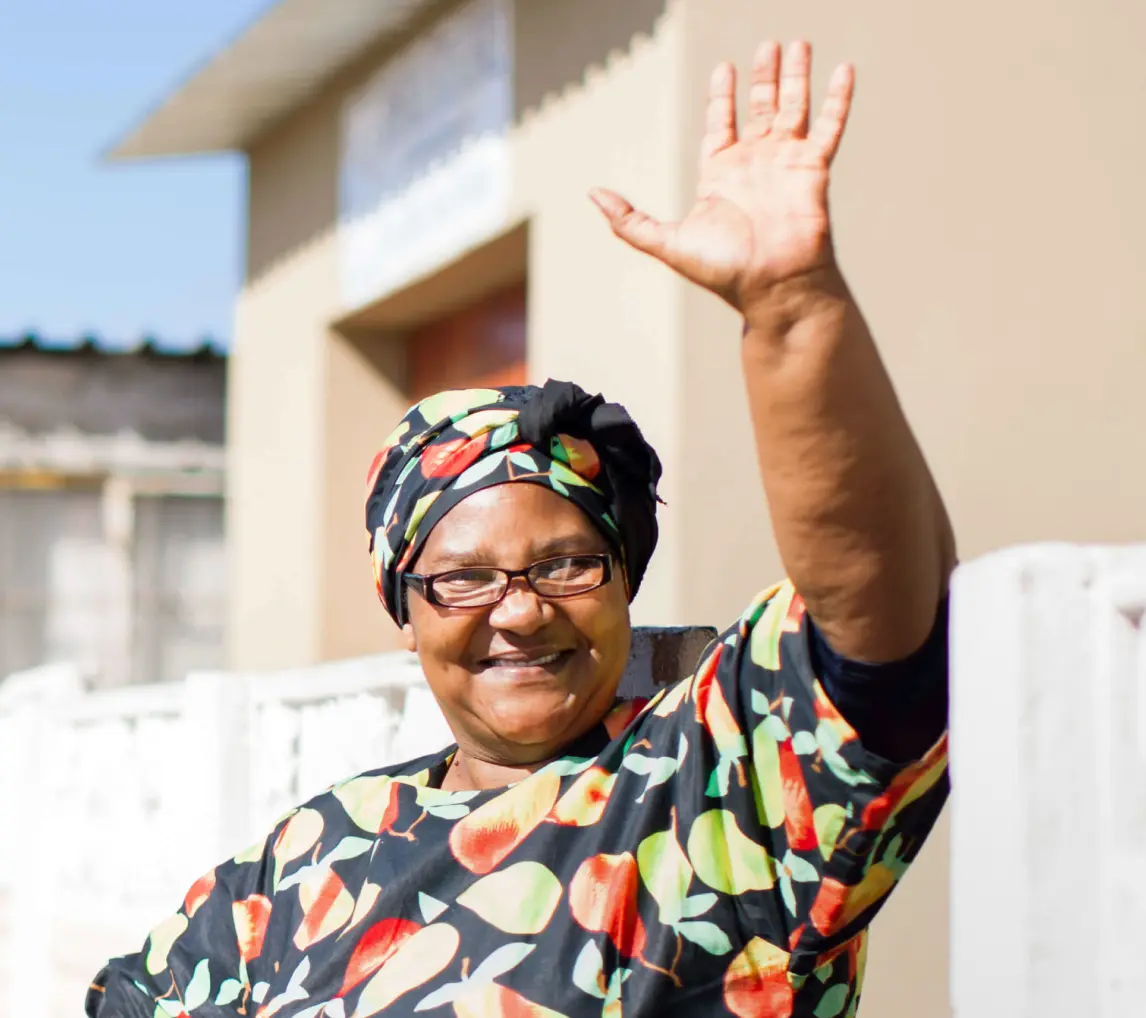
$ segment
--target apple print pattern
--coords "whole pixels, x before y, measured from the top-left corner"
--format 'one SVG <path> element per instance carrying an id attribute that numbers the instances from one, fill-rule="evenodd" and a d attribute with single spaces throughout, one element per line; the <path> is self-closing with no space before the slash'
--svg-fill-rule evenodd
<path id="1" fill-rule="evenodd" d="M 767 590 L 707 652 L 693 676 L 647 702 L 620 704 L 602 724 L 541 770 L 505 790 L 446 792 L 439 788 L 453 751 L 348 779 L 285 817 L 268 838 L 194 883 L 178 912 L 154 929 L 140 953 L 109 962 L 89 991 L 86 1013 L 93 1018 L 248 1016 L 257 1018 L 370 1018 L 376 1015 L 639 1017 L 731 1014 L 740 1018 L 851 1018 L 859 1005 L 869 925 L 930 832 L 947 794 L 946 735 L 918 761 L 896 765 L 868 752 L 825 694 L 809 666 L 804 606 L 789 583 Z"/>

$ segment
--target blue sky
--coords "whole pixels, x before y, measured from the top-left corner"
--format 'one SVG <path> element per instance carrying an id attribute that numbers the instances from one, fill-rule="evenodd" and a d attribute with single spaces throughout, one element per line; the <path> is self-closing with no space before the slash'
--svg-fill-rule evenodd
<path id="1" fill-rule="evenodd" d="M 118 164 L 104 162 L 101 155 L 158 100 L 213 51 L 230 41 L 273 0 L 17 0 L 0 4 L 0 337 L 31 329 L 62 339 L 87 331 L 128 343 L 148 333 L 178 344 L 206 335 L 229 339 L 233 302 L 241 275 L 244 171 L 238 156 L 218 156 L 166 162 Z"/>

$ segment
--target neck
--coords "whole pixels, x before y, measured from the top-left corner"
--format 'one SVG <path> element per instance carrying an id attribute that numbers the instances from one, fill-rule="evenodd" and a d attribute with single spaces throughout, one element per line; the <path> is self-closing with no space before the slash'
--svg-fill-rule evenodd
<path id="1" fill-rule="evenodd" d="M 501 788 L 521 780 L 543 767 L 549 761 L 540 761 L 532 764 L 512 765 L 497 763 L 470 756 L 459 747 L 441 784 L 441 789 L 450 791 L 473 790 L 483 790 Z"/>

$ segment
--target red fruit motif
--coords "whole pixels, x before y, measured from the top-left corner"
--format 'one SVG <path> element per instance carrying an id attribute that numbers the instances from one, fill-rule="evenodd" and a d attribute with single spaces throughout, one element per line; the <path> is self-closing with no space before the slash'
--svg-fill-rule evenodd
<path id="1" fill-rule="evenodd" d="M 894 871 L 881 863 L 875 863 L 869 867 L 859 884 L 848 886 L 831 877 L 823 878 L 809 916 L 811 922 L 818 932 L 825 936 L 834 934 L 852 923 L 893 890 L 898 877 Z"/>
<path id="2" fill-rule="evenodd" d="M 818 837 L 815 830 L 813 810 L 799 758 L 793 747 L 791 738 L 778 745 L 782 792 L 785 814 L 785 828 L 790 848 L 799 851 L 809 851 L 818 847 Z"/>
<path id="3" fill-rule="evenodd" d="M 824 953 L 817 956 L 817 969 L 833 963 L 842 955 L 846 955 L 848 966 L 848 981 L 853 984 L 862 983 L 866 959 L 867 937 L 866 929 L 849 940 Z M 861 986 L 856 985 L 857 995 Z"/>
<path id="4" fill-rule="evenodd" d="M 427 478 L 458 476 L 479 459 L 488 444 L 490 434 L 486 432 L 473 439 L 465 437 L 434 445 L 427 449 L 420 461 L 421 473 Z"/>
<path id="5" fill-rule="evenodd" d="M 699 667 L 694 682 L 695 707 L 697 720 L 702 723 L 710 734 L 719 754 L 721 767 L 735 768 L 740 787 L 746 787 L 746 778 L 742 762 L 748 751 L 744 736 L 717 680 L 717 673 L 724 645 L 720 644 L 712 651 Z"/>
<path id="6" fill-rule="evenodd" d="M 271 912 L 271 902 L 266 896 L 254 895 L 244 900 L 232 903 L 232 915 L 241 957 L 247 964 L 261 954 L 267 927 Z"/>
<path id="7" fill-rule="evenodd" d="M 512 787 L 459 820 L 450 831 L 449 844 L 455 859 L 470 872 L 480 875 L 490 874 L 542 822 L 554 807 L 560 790 L 560 778 L 554 773 L 541 771 Z"/>
<path id="8" fill-rule="evenodd" d="M 399 783 L 393 782 L 389 789 L 389 798 L 376 832 L 377 834 L 392 833 L 393 825 L 397 821 L 400 811 L 400 800 Z"/>
<path id="9" fill-rule="evenodd" d="M 818 681 L 814 686 L 815 696 L 814 710 L 818 720 L 825 723 L 836 732 L 841 746 L 856 739 L 858 735 L 828 697 Z"/>
<path id="10" fill-rule="evenodd" d="M 811 910 L 809 917 L 815 929 L 822 934 L 826 934 L 841 926 L 839 921 L 844 912 L 849 888 L 834 877 L 825 877 L 821 883 Z"/>
<path id="11" fill-rule="evenodd" d="M 806 605 L 799 593 L 794 593 L 789 603 L 782 626 L 782 632 L 796 633 L 800 631 L 802 621 L 806 613 Z"/>
<path id="12" fill-rule="evenodd" d="M 351 919 L 355 901 L 334 869 L 321 870 L 302 882 L 299 888 L 299 903 L 303 915 L 292 939 L 296 947 L 303 951 L 342 927 Z"/>
<path id="13" fill-rule="evenodd" d="M 790 932 L 788 942 L 788 946 L 789 952 L 794 951 L 797 947 L 807 927 L 807 923 L 801 923 Z M 822 959 L 819 964 L 823 964 Z"/>
<path id="14" fill-rule="evenodd" d="M 393 918 L 383 920 L 371 927 L 359 941 L 349 961 L 342 986 L 337 995 L 341 997 L 382 967 L 404 942 L 422 928 L 417 922 Z"/>
<path id="15" fill-rule="evenodd" d="M 377 819 L 377 823 L 364 828 L 376 834 L 393 833 L 393 826 L 399 816 L 401 803 L 400 798 L 400 786 L 398 782 L 390 781 L 387 785 L 383 793 L 385 797 L 385 805 Z M 352 813 L 352 818 L 356 819 Z"/>
<path id="16" fill-rule="evenodd" d="M 361 776 L 349 780 L 334 788 L 333 794 L 347 814 L 357 827 L 372 834 L 393 833 L 393 827 L 399 816 L 401 804 L 400 795 L 401 783 L 387 777 Z"/>
<path id="17" fill-rule="evenodd" d="M 460 943 L 460 934 L 449 924 L 434 923 L 415 932 L 401 941 L 380 968 L 361 989 L 354 1014 L 358 1018 L 368 1018 L 385 1013 L 398 998 L 413 989 L 424 984 L 445 970 L 455 955 Z"/>
<path id="18" fill-rule="evenodd" d="M 814 710 L 817 719 L 833 722 L 847 723 L 821 686 L 817 681 L 815 688 Z"/>
<path id="19" fill-rule="evenodd" d="M 611 739 L 617 739 L 621 734 L 641 713 L 649 702 L 647 698 L 636 698 L 621 703 L 606 715 L 602 722 Z"/>
<path id="20" fill-rule="evenodd" d="M 608 802 L 617 775 L 597 766 L 593 766 L 579 776 L 558 801 L 549 818 L 559 825 L 583 827 L 591 826 L 599 821 Z"/>
<path id="21" fill-rule="evenodd" d="M 696 717 L 698 722 L 703 723 L 712 735 L 720 751 L 743 755 L 747 747 L 742 747 L 743 735 L 721 689 L 716 677 L 724 645 L 719 645 L 699 666 L 694 681 Z"/>
<path id="22" fill-rule="evenodd" d="M 216 880 L 216 872 L 212 870 L 196 881 L 188 891 L 184 901 L 183 910 L 188 919 L 192 918 L 197 911 L 208 899 L 215 886 Z"/>
<path id="23" fill-rule="evenodd" d="M 861 817 L 864 830 L 881 830 L 890 817 L 918 798 L 935 785 L 947 768 L 947 738 L 945 734 L 926 755 L 897 775 L 883 793 L 868 803 Z"/>
<path id="24" fill-rule="evenodd" d="M 795 997 L 787 973 L 789 958 L 787 953 L 756 936 L 751 940 L 729 966 L 724 976 L 724 1004 L 738 1018 L 791 1018 Z"/>
<path id="25" fill-rule="evenodd" d="M 414 543 L 409 543 L 394 568 L 400 573 L 408 571 L 413 560 L 415 552 L 418 550 L 418 545 Z"/>
<path id="26" fill-rule="evenodd" d="M 572 437 L 561 433 L 558 437 L 569 459 L 569 466 L 577 474 L 583 478 L 590 481 L 596 478 L 600 471 L 600 461 L 598 455 L 592 445 L 586 440 Z"/>
<path id="27" fill-rule="evenodd" d="M 704 723 L 709 710 L 709 702 L 715 682 L 715 678 L 722 651 L 723 643 L 701 660 L 696 670 L 692 683 L 694 691 L 696 718 L 698 722 Z M 718 686 L 715 693 L 723 699 Z M 728 711 L 726 703 L 723 710 Z"/>
<path id="28" fill-rule="evenodd" d="M 367 476 L 366 491 L 367 498 L 371 495 L 378 478 L 387 458 L 395 447 L 399 445 L 410 429 L 409 422 L 403 421 L 387 438 L 383 446 L 373 459 Z"/>
<path id="29" fill-rule="evenodd" d="M 604 932 L 623 956 L 641 957 L 646 944 L 646 931 L 637 909 L 639 873 L 637 861 L 630 852 L 619 855 L 600 854 L 585 860 L 577 870 L 569 886 L 570 908 L 574 918 L 588 932 Z"/>
<path id="30" fill-rule="evenodd" d="M 367 475 L 366 488 L 367 498 L 371 495 L 376 484 L 379 475 L 392 446 L 387 446 L 378 452 L 372 461 Z"/>

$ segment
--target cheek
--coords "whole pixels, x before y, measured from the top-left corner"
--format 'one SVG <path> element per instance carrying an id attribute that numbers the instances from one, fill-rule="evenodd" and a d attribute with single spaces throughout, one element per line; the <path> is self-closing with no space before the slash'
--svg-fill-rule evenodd
<path id="1" fill-rule="evenodd" d="M 615 596 L 612 592 L 589 611 L 581 612 L 574 622 L 584 637 L 592 646 L 594 654 L 600 665 L 615 668 L 622 668 L 628 657 L 631 640 L 631 626 L 627 601 L 622 596 Z"/>
<path id="2" fill-rule="evenodd" d="M 417 609 L 411 609 L 411 631 L 418 656 L 427 680 L 436 694 L 447 693 L 445 689 L 438 690 L 457 678 L 457 670 L 464 660 L 475 629 L 480 624 L 480 616 L 462 613 L 440 614 L 431 606 L 419 605 Z"/>

